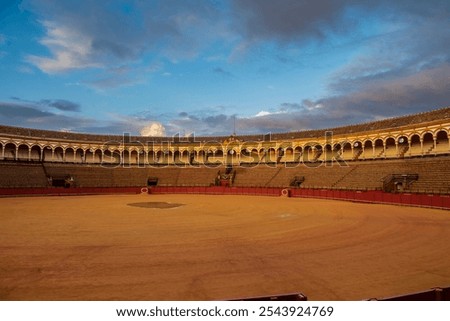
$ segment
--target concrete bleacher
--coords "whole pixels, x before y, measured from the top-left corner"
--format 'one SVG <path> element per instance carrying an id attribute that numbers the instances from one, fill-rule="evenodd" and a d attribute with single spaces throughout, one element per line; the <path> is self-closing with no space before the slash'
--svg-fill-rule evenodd
<path id="1" fill-rule="evenodd" d="M 158 186 L 209 186 L 213 184 L 219 170 L 223 172 L 225 171 L 225 167 L 206 167 L 202 166 L 196 167 L 189 167 L 191 166 L 181 167 L 170 166 L 166 167 L 156 167 L 147 169 L 147 175 L 150 177 L 154 177 L 158 179 Z"/>
<path id="2" fill-rule="evenodd" d="M 288 187 L 291 180 L 296 176 L 306 178 L 300 187 L 305 188 L 313 188 L 355 190 L 381 190 L 383 185 L 383 178 L 392 174 L 419 174 L 419 179 L 411 185 L 410 192 L 450 193 L 450 163 L 446 157 L 419 157 L 421 158 L 407 159 L 372 160 L 348 162 L 344 165 L 336 163 L 330 164 L 321 163 L 301 164 L 291 168 L 279 163 L 276 167 L 270 167 L 263 165 L 251 168 L 236 168 L 237 174 L 235 181 L 235 186 L 276 187 Z"/>
<path id="3" fill-rule="evenodd" d="M 43 168 L 40 163 L 15 162 L 0 162 L 0 187 L 3 188 L 33 187 L 48 187 L 48 181 Z"/>
<path id="4" fill-rule="evenodd" d="M 77 187 L 121 187 L 142 186 L 146 186 L 147 180 L 146 170 L 143 168 L 125 168 L 121 167 L 109 168 L 104 166 L 92 165 L 55 164 L 45 164 L 45 168 L 48 176 L 60 178 L 70 176 L 74 178 L 76 188 Z"/>
<path id="5" fill-rule="evenodd" d="M 317 162 L 313 163 L 266 164 L 239 166 L 233 166 L 236 175 L 232 186 L 241 187 L 289 187 L 290 183 L 294 177 L 305 177 L 299 188 L 330 189 L 355 190 L 381 190 L 383 186 L 383 178 L 389 175 L 398 174 L 418 174 L 418 180 L 412 183 L 408 192 L 450 194 L 450 164 L 448 156 L 423 156 L 411 158 L 375 160 L 363 160 L 348 162 L 346 164 Z M 47 163 L 3 161 L 0 167 L 0 188 L 37 187 L 49 187 L 48 177 L 63 179 L 69 176 L 74 178 L 74 187 L 142 187 L 147 186 L 148 177 L 157 178 L 158 186 L 208 186 L 213 185 L 219 171 L 225 173 L 226 167 L 188 166 L 184 167 L 170 166 L 153 167 L 123 166 L 110 167 L 88 164 Z"/>

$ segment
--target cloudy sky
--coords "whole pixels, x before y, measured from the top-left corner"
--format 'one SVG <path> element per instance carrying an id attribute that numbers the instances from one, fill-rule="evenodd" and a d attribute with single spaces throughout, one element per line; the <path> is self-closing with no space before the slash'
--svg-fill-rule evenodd
<path id="1" fill-rule="evenodd" d="M 450 105 L 450 0 L 381 0 L 377 1 L 355 0 L 235 0 L 161 0 L 110 1 L 87 0 L 1 0 L 0 5 L 0 124 L 33 128 L 95 133 L 162 135 L 230 135 L 235 124 L 237 134 L 247 134 L 294 131 L 318 128 L 326 128 L 430 110 Z"/>

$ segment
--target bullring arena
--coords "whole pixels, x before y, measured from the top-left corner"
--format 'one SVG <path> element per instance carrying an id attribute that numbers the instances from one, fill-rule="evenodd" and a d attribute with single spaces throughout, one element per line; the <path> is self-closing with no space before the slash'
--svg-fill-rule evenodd
<path id="1" fill-rule="evenodd" d="M 200 137 L 150 137 L 89 135 L 0 126 L 1 159 L 0 164 L 0 300 L 222 300 L 302 293 L 310 300 L 354 300 L 391 298 L 434 288 L 444 288 L 444 299 L 448 297 L 450 282 L 450 143 L 450 107 L 428 112 L 338 128 L 258 136 Z"/>

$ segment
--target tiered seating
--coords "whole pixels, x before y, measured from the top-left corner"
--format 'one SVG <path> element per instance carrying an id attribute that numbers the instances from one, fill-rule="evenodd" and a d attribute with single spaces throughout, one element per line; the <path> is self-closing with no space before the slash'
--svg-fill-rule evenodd
<path id="1" fill-rule="evenodd" d="M 317 167 L 309 167 L 305 164 L 300 164 L 296 167 L 290 168 L 283 165 L 279 165 L 275 168 L 262 165 L 252 168 L 237 168 L 237 176 L 235 182 L 235 186 L 255 186 L 278 187 L 287 187 L 294 176 L 305 177 L 305 181 L 301 185 L 302 188 L 312 188 L 377 190 L 381 190 L 383 185 L 383 178 L 392 174 L 419 174 L 419 180 L 411 184 L 411 191 L 422 192 L 428 191 L 433 192 L 450 193 L 450 161 L 444 157 L 439 158 L 424 158 L 401 160 L 379 160 L 375 161 L 369 160 L 363 161 L 347 162 L 348 166 L 341 166 L 337 163 L 333 163 L 333 166 L 326 166 L 323 164 Z"/>
<path id="2" fill-rule="evenodd" d="M 304 176 L 305 180 L 301 187 L 310 188 L 330 188 L 345 175 L 351 170 L 351 166 L 341 166 L 337 163 L 333 163 L 332 166 L 326 166 L 322 165 L 318 167 L 312 167 L 312 168 L 302 165 L 300 169 L 301 171 L 296 174 L 292 176 Z"/>
<path id="3" fill-rule="evenodd" d="M 382 161 L 383 163 L 372 161 L 361 163 L 354 163 L 350 164 L 351 172 L 336 183 L 333 187 L 340 189 L 360 189 L 377 190 L 382 188 L 382 178 L 390 174 L 403 172 L 402 166 L 401 164 L 393 166 L 387 161 Z"/>
<path id="4" fill-rule="evenodd" d="M 127 168 L 122 167 L 110 168 L 104 167 L 97 165 L 84 165 L 78 166 L 71 164 L 46 164 L 45 167 L 48 175 L 57 178 L 63 178 L 70 176 L 74 178 L 76 188 L 77 187 L 118 187 L 141 186 L 146 186 L 147 182 L 147 178 L 146 169 L 142 168 L 132 167 Z"/>
<path id="5" fill-rule="evenodd" d="M 113 181 L 113 186 L 124 187 L 143 186 L 147 186 L 147 168 L 132 167 L 126 168 L 128 167 L 119 167 L 113 170 L 112 169 Z"/>
<path id="6" fill-rule="evenodd" d="M 450 162 L 445 159 L 431 159 L 425 158 L 420 162 L 416 162 L 415 166 L 419 175 L 418 181 L 412 184 L 411 191 L 416 192 L 446 193 L 450 193 Z"/>
<path id="7" fill-rule="evenodd" d="M 220 169 L 223 173 L 225 169 L 223 167 L 219 168 L 197 167 L 199 168 L 190 167 L 185 168 L 180 169 L 176 184 L 178 186 L 209 186 L 214 183 L 217 173 Z"/>
<path id="8" fill-rule="evenodd" d="M 178 178 L 182 169 L 183 168 L 177 167 L 164 167 L 158 168 L 154 167 L 156 168 L 151 168 L 147 169 L 147 175 L 150 177 L 157 177 L 158 179 L 158 185 L 161 186 L 177 186 L 177 184 Z"/>
<path id="9" fill-rule="evenodd" d="M 48 186 L 48 181 L 44 171 L 41 164 L 24 163 L 4 162 L 0 162 L 0 188 L 32 187 L 44 187 Z"/>
<path id="10" fill-rule="evenodd" d="M 237 166 L 232 169 L 237 172 L 233 186 L 254 187 L 288 187 L 294 177 L 305 177 L 300 188 L 311 188 L 381 190 L 383 185 L 383 177 L 394 174 L 418 174 L 418 180 L 411 184 L 410 191 L 415 192 L 440 193 L 450 194 L 450 158 L 444 156 L 407 159 L 372 160 L 347 162 L 348 167 L 337 163 L 316 163 L 298 164 L 294 167 L 287 167 L 283 164 L 269 166 L 262 164 L 255 167 L 249 167 Z M 21 187 L 48 187 L 47 175 L 57 179 L 63 179 L 69 176 L 74 178 L 76 187 L 113 187 L 146 186 L 148 177 L 158 177 L 158 186 L 208 186 L 214 183 L 219 171 L 225 173 L 225 166 L 215 168 L 207 167 L 180 167 L 170 166 L 154 168 L 124 167 L 108 168 L 97 165 L 84 165 L 53 163 L 47 163 L 44 167 L 39 163 L 3 161 L 0 167 L 0 187 L 4 188 Z"/>
<path id="11" fill-rule="evenodd" d="M 45 165 L 46 171 L 48 175 L 54 178 L 64 178 L 70 176 L 74 178 L 74 185 L 78 187 L 107 187 L 114 186 L 112 171 L 112 169 L 103 168 L 99 166 L 79 166 L 60 164 L 53 164 L 49 163 Z"/>
<path id="12" fill-rule="evenodd" d="M 258 165 L 260 166 L 247 168 L 245 167 L 236 167 L 236 177 L 233 185 L 239 186 L 243 186 L 247 187 L 251 186 L 258 187 L 262 187 L 266 186 L 273 177 L 277 173 L 278 169 L 276 166 Z"/>

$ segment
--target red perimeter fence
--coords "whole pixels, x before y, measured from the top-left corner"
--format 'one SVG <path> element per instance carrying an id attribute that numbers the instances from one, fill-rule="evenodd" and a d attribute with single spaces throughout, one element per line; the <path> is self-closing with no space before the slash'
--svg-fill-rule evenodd
<path id="1" fill-rule="evenodd" d="M 149 188 L 149 194 L 201 194 L 224 195 L 249 195 L 272 196 L 303 197 L 311 198 L 332 199 L 372 203 L 377 203 L 396 204 L 439 208 L 450 209 L 450 195 L 445 195 L 427 194 L 387 193 L 380 191 L 355 191 L 337 190 L 293 188 L 293 189 L 274 188 L 242 187 L 224 187 L 220 186 L 202 187 L 168 187 L 158 186 Z"/>
<path id="2" fill-rule="evenodd" d="M 49 188 L 0 188 L 0 195 L 3 196 L 31 195 L 58 195 L 62 196 L 67 195 L 74 195 L 97 194 L 136 194 L 141 193 L 141 187 L 98 187 L 74 188 L 53 187 Z"/>
<path id="3" fill-rule="evenodd" d="M 372 203 L 378 203 L 395 204 L 450 209 L 450 195 L 424 194 L 392 193 L 387 193 L 380 191 L 355 191 L 319 189 L 287 188 L 241 187 L 210 186 L 208 187 L 171 187 L 157 186 L 155 187 L 114 187 L 102 188 L 98 187 L 82 188 L 0 188 L 0 195 L 5 196 L 30 195 L 73 195 L 96 194 L 137 194 L 141 193 L 158 194 L 198 194 L 221 195 L 246 195 L 300 197 L 343 200 Z"/>

